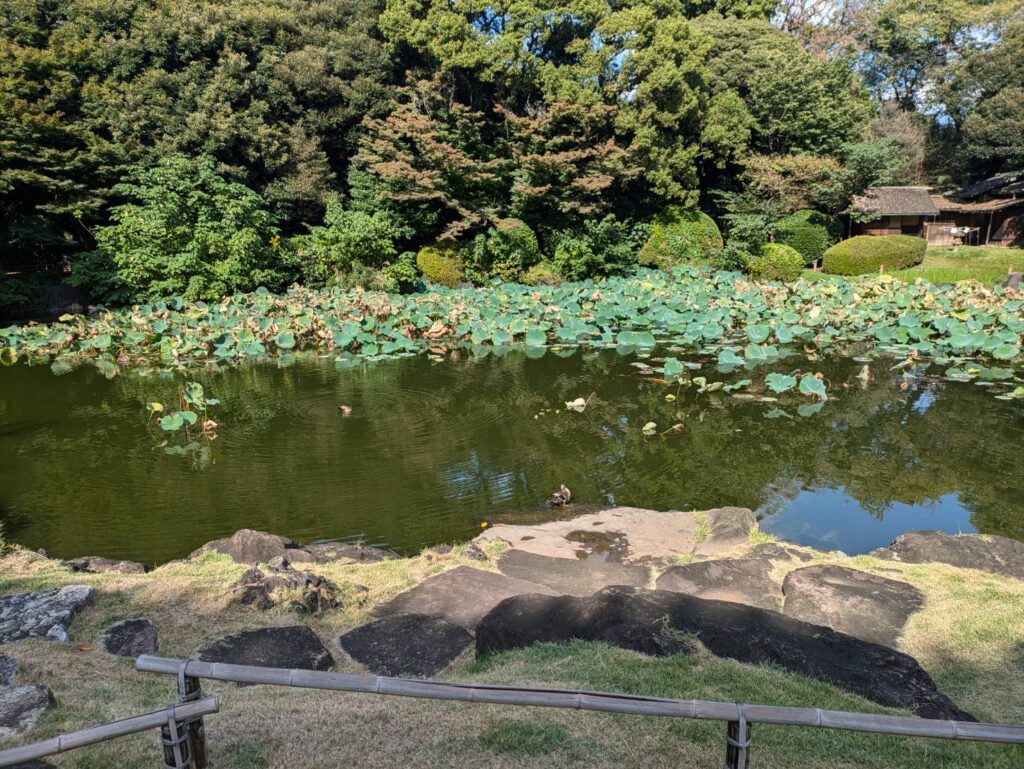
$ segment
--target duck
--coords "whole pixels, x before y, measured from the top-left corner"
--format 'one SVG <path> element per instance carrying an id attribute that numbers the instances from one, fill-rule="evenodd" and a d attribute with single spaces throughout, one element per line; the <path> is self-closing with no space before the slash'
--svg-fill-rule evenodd
<path id="1" fill-rule="evenodd" d="M 339 414 L 344 417 L 350 416 L 352 413 L 352 407 L 348 405 L 340 405 L 338 408 Z"/>
<path id="2" fill-rule="evenodd" d="M 570 489 L 565 484 L 561 484 L 560 489 L 552 494 L 551 503 L 554 505 L 564 508 L 570 504 L 572 494 Z"/>

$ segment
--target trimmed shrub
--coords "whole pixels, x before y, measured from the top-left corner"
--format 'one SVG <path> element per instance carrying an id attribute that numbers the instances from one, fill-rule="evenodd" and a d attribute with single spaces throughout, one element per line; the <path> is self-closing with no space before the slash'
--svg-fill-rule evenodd
<path id="1" fill-rule="evenodd" d="M 444 240 L 420 249 L 416 257 L 416 264 L 420 271 L 427 280 L 433 283 L 454 288 L 463 280 L 464 268 L 459 252 L 459 245 L 453 240 Z"/>
<path id="2" fill-rule="evenodd" d="M 805 209 L 794 213 L 778 222 L 776 226 L 776 241 L 794 248 L 804 259 L 805 264 L 810 264 L 823 257 L 825 252 L 836 240 L 830 228 L 834 221 L 826 215 L 810 209 Z"/>
<path id="3" fill-rule="evenodd" d="M 757 256 L 752 257 L 748 263 L 748 268 L 752 277 L 757 280 L 765 280 L 791 281 L 799 279 L 801 272 L 804 267 L 804 257 L 791 246 L 779 243 L 770 243 L 764 245 Z"/>
<path id="4" fill-rule="evenodd" d="M 860 235 L 841 242 L 828 249 L 825 253 L 823 261 L 823 270 L 827 273 L 843 275 L 856 275 L 876 272 L 882 267 L 889 271 L 895 271 L 915 266 L 923 261 L 927 246 L 926 239 L 902 235 L 876 236 Z"/>
<path id="5" fill-rule="evenodd" d="M 666 269 L 685 262 L 698 262 L 706 260 L 709 255 L 723 249 L 723 240 L 720 230 L 713 220 L 700 210 L 671 208 L 653 221 L 650 237 L 639 253 L 638 260 L 641 265 Z"/>
<path id="6" fill-rule="evenodd" d="M 552 262 L 544 260 L 526 270 L 521 279 L 522 284 L 533 286 L 542 285 L 556 285 L 562 282 L 562 276 Z"/>

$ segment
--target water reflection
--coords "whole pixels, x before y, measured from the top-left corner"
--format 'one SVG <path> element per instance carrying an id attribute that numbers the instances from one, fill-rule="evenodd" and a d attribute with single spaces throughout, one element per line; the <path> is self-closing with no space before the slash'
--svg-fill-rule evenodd
<path id="1" fill-rule="evenodd" d="M 760 511 L 766 529 L 793 541 L 857 553 L 887 543 L 901 531 L 922 528 L 999 533 L 1024 539 L 1024 515 L 1019 504 L 1024 420 L 1019 404 L 996 401 L 979 387 L 921 374 L 902 391 L 888 361 L 872 363 L 873 384 L 863 389 L 856 378 L 862 364 L 842 359 L 816 365 L 830 381 L 832 399 L 814 417 L 798 418 L 794 405 L 780 404 L 793 418 L 765 419 L 770 407 L 717 393 L 665 402 L 666 387 L 643 380 L 627 358 L 608 351 L 529 359 L 521 353 L 434 363 L 419 357 L 337 372 L 332 361 L 305 360 L 286 368 L 264 365 L 202 374 L 204 387 L 223 402 L 216 417 L 222 426 L 208 465 L 196 471 L 186 459 L 166 455 L 146 429 L 145 401 L 173 402 L 176 382 L 135 376 L 107 381 L 89 369 L 56 378 L 46 367 L 5 369 L 0 376 L 0 516 L 10 539 L 66 557 L 87 553 L 159 562 L 184 555 L 200 543 L 244 527 L 267 529 L 303 540 L 360 536 L 407 551 L 475 535 L 481 521 L 540 509 L 559 483 L 570 485 L 579 504 L 628 504 L 663 509 L 743 505 Z M 643 436 L 639 428 L 648 421 L 685 427 L 663 438 Z M 597 393 L 585 413 L 567 413 L 564 402 Z M 767 367 L 726 377 L 763 379 Z M 774 367 L 787 373 L 802 364 L 794 357 Z M 351 405 L 352 416 L 341 418 L 338 405 Z"/>

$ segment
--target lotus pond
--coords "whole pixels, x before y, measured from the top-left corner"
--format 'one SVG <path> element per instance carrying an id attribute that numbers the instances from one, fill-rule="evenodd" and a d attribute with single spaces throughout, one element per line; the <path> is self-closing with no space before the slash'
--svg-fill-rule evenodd
<path id="1" fill-rule="evenodd" d="M 892 368 L 894 359 L 821 358 L 813 365 L 829 388 L 827 402 L 792 389 L 776 394 L 764 382 L 808 366 L 803 355 L 726 372 L 711 355 L 677 358 L 692 378 L 713 380 L 704 385 L 668 386 L 644 366 L 658 366 L 659 349 L 649 359 L 607 350 L 579 349 L 528 355 L 521 349 L 483 356 L 460 350 L 438 363 L 422 355 L 337 370 L 334 361 L 301 355 L 283 365 L 261 363 L 193 373 L 208 395 L 217 395 L 215 440 L 196 434 L 193 448 L 180 450 L 145 404 L 176 401 L 185 379 L 179 374 L 108 377 L 89 365 L 57 378 L 46 366 L 17 365 L 0 372 L 0 516 L 8 539 L 64 557 L 93 554 L 158 563 L 186 554 L 201 543 L 248 526 L 307 540 L 359 537 L 404 551 L 474 537 L 482 522 L 554 516 L 544 501 L 563 481 L 574 491 L 573 514 L 595 505 L 626 504 L 661 509 L 743 505 L 757 510 L 764 530 L 797 542 L 858 553 L 887 543 L 902 531 L 925 528 L 998 533 L 1024 539 L 1020 491 L 1024 470 L 1024 417 L 1019 401 L 993 399 L 989 387 L 950 379 L 941 365 Z"/>

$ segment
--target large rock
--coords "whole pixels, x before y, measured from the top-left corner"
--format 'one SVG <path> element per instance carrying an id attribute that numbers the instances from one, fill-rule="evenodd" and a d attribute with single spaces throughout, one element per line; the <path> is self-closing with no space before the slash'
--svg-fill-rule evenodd
<path id="1" fill-rule="evenodd" d="M 0 655 L 0 687 L 10 687 L 14 685 L 19 667 L 17 660 L 9 656 L 4 655 Z"/>
<path id="2" fill-rule="evenodd" d="M 303 547 L 286 537 L 250 529 L 242 529 L 229 537 L 208 542 L 188 556 L 193 559 L 207 552 L 216 552 L 227 555 L 237 562 L 245 564 L 266 563 L 281 556 L 291 563 L 312 562 L 322 563 L 339 561 L 347 563 L 372 562 L 397 558 L 393 552 L 357 544 L 339 543 L 321 543 Z"/>
<path id="3" fill-rule="evenodd" d="M 504 575 L 543 585 L 561 594 L 578 595 L 588 595 L 604 587 L 613 585 L 648 586 L 651 571 L 645 566 L 619 563 L 591 558 L 581 559 L 556 558 L 537 554 L 522 550 L 511 549 L 504 552 L 497 561 L 498 570 Z"/>
<path id="4" fill-rule="evenodd" d="M 1024 543 L 1004 537 L 992 535 L 951 535 L 936 531 L 903 533 L 887 547 L 872 551 L 871 556 L 908 563 L 920 563 L 939 562 L 959 567 L 983 570 L 1024 580 Z"/>
<path id="5" fill-rule="evenodd" d="M 314 632 L 303 625 L 257 629 L 223 637 L 201 651 L 198 656 L 201 661 L 293 669 L 328 670 L 334 665 L 334 659 Z"/>
<path id="6" fill-rule="evenodd" d="M 658 578 L 656 585 L 658 589 L 684 593 L 704 598 L 734 602 L 773 611 L 779 611 L 782 597 L 781 585 L 772 578 L 772 565 L 769 559 L 744 559 L 712 560 L 671 567 Z"/>
<path id="7" fill-rule="evenodd" d="M 0 739 L 11 738 L 31 729 L 42 715 L 55 706 L 55 700 L 49 688 L 43 685 L 35 684 L 24 686 L 0 689 Z"/>
<path id="8" fill-rule="evenodd" d="M 103 650 L 112 655 L 134 658 L 146 654 L 155 654 L 159 648 L 159 637 L 157 628 L 147 619 L 141 618 L 134 618 L 121 621 L 116 623 L 105 630 L 102 639 Z"/>
<path id="9" fill-rule="evenodd" d="M 75 572 L 86 573 L 105 573 L 110 572 L 128 574 L 142 574 L 146 572 L 146 567 L 141 563 L 123 560 L 116 560 L 95 556 L 85 556 L 63 562 L 65 566 Z"/>
<path id="10" fill-rule="evenodd" d="M 556 591 L 538 584 L 492 572 L 476 569 L 466 566 L 460 566 L 430 578 L 374 609 L 374 614 L 379 617 L 401 614 L 419 614 L 443 619 L 470 630 L 476 627 L 481 618 L 500 602 L 512 596 L 529 593 L 556 595 Z"/>
<path id="11" fill-rule="evenodd" d="M 338 640 L 339 646 L 351 657 L 377 675 L 392 676 L 432 676 L 450 665 L 472 642 L 472 636 L 462 627 L 438 618 L 417 614 L 403 614 L 384 618 L 341 635 Z"/>
<path id="12" fill-rule="evenodd" d="M 29 593 L 16 594 L 0 597 L 0 644 L 31 637 L 36 637 L 63 642 L 68 640 L 68 631 L 76 611 L 86 604 L 95 592 L 93 587 L 85 585 L 72 585 L 59 588 L 51 588 Z"/>
<path id="13" fill-rule="evenodd" d="M 771 664 L 830 683 L 887 706 L 908 709 L 923 717 L 975 720 L 936 689 L 933 681 L 913 658 L 892 649 L 773 612 L 729 602 L 708 600 L 678 593 L 613 586 L 588 597 L 523 595 L 504 600 L 477 625 L 476 636 L 477 654 L 500 652 L 541 642 L 567 643 L 572 639 L 597 640 L 652 654 L 672 653 L 680 632 L 696 637 L 714 655 L 756 665 Z"/>
<path id="14" fill-rule="evenodd" d="M 786 615 L 812 624 L 823 625 L 870 642 L 894 647 L 909 617 L 925 605 L 923 593 L 910 584 L 835 565 L 816 565 L 791 571 L 782 583 L 785 600 L 783 611 Z"/>
<path id="15" fill-rule="evenodd" d="M 541 555 L 571 559 L 596 556 L 609 561 L 640 561 L 685 555 L 709 556 L 728 553 L 746 547 L 749 542 L 749 532 L 757 523 L 752 511 L 742 508 L 723 508 L 699 512 L 661 512 L 629 507 L 619 507 L 566 520 L 558 520 L 536 525 L 515 525 L 499 524 L 489 528 L 479 536 L 484 539 L 501 539 L 513 548 Z"/>

